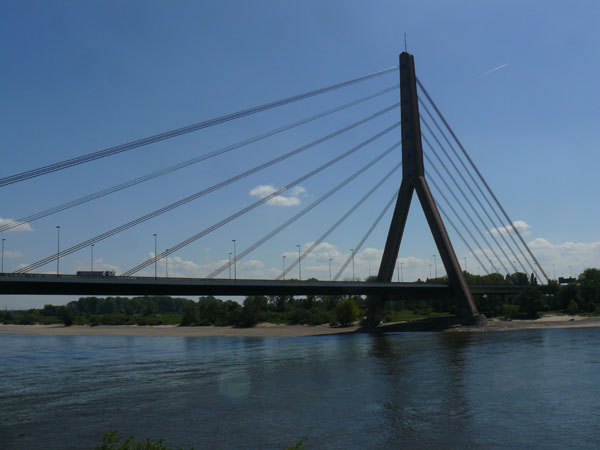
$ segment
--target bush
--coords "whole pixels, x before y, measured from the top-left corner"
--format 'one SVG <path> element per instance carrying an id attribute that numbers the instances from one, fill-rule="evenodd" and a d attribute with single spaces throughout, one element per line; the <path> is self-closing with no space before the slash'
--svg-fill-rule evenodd
<path id="1" fill-rule="evenodd" d="M 197 306 L 194 302 L 190 302 L 185 308 L 183 316 L 181 322 L 181 326 L 188 326 L 193 325 L 197 323 L 199 319 L 198 310 Z"/>
<path id="2" fill-rule="evenodd" d="M 336 305 L 335 314 L 337 320 L 342 326 L 346 326 L 350 325 L 358 319 L 359 311 L 358 305 L 354 301 L 353 299 L 349 298 L 344 300 Z"/>
<path id="3" fill-rule="evenodd" d="M 293 324 L 305 324 L 309 322 L 311 313 L 305 309 L 297 308 L 293 310 L 288 314 L 288 320 Z"/>
<path id="4" fill-rule="evenodd" d="M 579 311 L 579 307 L 577 303 L 573 300 L 571 300 L 568 305 L 567 309 L 567 313 L 571 315 L 574 315 L 578 313 Z"/>
<path id="5" fill-rule="evenodd" d="M 108 431 L 104 434 L 102 444 L 96 447 L 96 450 L 170 450 L 163 442 L 162 438 L 157 441 L 150 439 L 140 442 L 135 443 L 132 436 L 129 437 L 118 446 L 122 438 L 117 431 Z"/>
<path id="6" fill-rule="evenodd" d="M 505 319 L 512 319 L 517 317 L 519 313 L 519 306 L 516 305 L 504 304 L 501 307 L 501 313 Z"/>
<path id="7" fill-rule="evenodd" d="M 59 318 L 64 324 L 67 328 L 73 324 L 75 317 L 75 312 L 74 308 L 67 306 L 61 306 L 56 308 L 56 313 Z"/>
<path id="8" fill-rule="evenodd" d="M 517 297 L 517 302 L 521 305 L 523 312 L 527 313 L 530 316 L 537 316 L 538 311 L 544 310 L 544 304 L 542 294 L 538 287 L 528 286 L 522 290 Z"/>

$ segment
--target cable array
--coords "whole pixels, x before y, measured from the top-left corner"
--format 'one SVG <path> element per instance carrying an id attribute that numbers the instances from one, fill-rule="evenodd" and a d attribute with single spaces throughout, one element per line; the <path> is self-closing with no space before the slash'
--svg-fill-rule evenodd
<path id="1" fill-rule="evenodd" d="M 88 195 L 80 197 L 71 201 L 60 204 L 53 207 L 7 223 L 0 225 L 0 232 L 6 231 L 25 223 L 30 223 L 34 221 L 108 195 L 125 189 L 144 182 L 176 171 L 245 146 L 294 128 L 365 102 L 369 100 L 398 89 L 399 85 L 397 84 L 369 95 L 325 111 L 266 132 L 193 158 L 124 182 Z"/>
<path id="2" fill-rule="evenodd" d="M 345 179 L 302 210 L 286 221 L 267 234 L 229 261 L 207 276 L 207 278 L 213 278 L 217 276 L 232 265 L 246 256 L 283 230 L 337 192 L 393 151 L 400 146 L 401 142 L 397 142 L 382 153 Z M 400 165 L 398 165 L 375 186 L 378 187 L 394 173 Z M 364 202 L 375 190 L 375 187 L 362 199 L 360 203 Z M 329 230 L 333 231 L 341 221 L 338 223 Z M 288 273 L 294 263 L 287 269 Z M 307 252 L 301 258 L 302 258 L 310 252 Z"/>
<path id="3" fill-rule="evenodd" d="M 303 252 L 299 258 L 294 261 L 286 268 L 282 272 L 276 279 L 282 279 L 307 256 L 317 247 L 334 231 L 357 209 L 386 181 L 401 167 L 402 163 L 398 163 L 358 201 L 343 215 L 326 231 Z M 402 142 L 399 142 L 390 149 L 396 148 Z"/>
<path id="4" fill-rule="evenodd" d="M 199 130 L 251 115 L 308 98 L 380 76 L 394 71 L 398 66 L 392 67 L 335 84 L 296 95 L 284 98 L 260 105 L 172 130 L 105 149 L 83 155 L 9 176 L 0 178 L 0 187 L 19 182 L 36 177 L 120 153 Z"/>
<path id="5" fill-rule="evenodd" d="M 159 254 L 134 267 L 123 273 L 124 276 L 129 276 L 145 268 L 163 258 L 169 254 L 182 248 L 197 240 L 215 230 L 274 198 L 329 167 L 333 165 L 394 129 L 400 126 L 399 121 L 381 132 L 354 147 L 304 175 L 261 199 L 253 203 L 198 233 L 182 241 Z"/>
<path id="6" fill-rule="evenodd" d="M 74 252 L 119 233 L 123 231 L 174 209 L 244 178 L 257 172 L 303 152 L 334 137 L 346 132 L 380 116 L 398 107 L 398 102 L 347 126 L 333 132 L 323 137 L 295 149 L 280 156 L 214 185 L 177 201 L 169 204 L 117 227 L 75 245 L 15 271 L 18 273 L 25 273 L 47 264 Z M 364 142 L 368 143 L 374 140 L 398 126 L 398 122 L 395 124 Z"/>
<path id="7" fill-rule="evenodd" d="M 506 262 L 516 273 L 518 264 L 526 273 L 528 269 L 517 255 L 519 253 L 535 276 L 540 279 L 539 272 L 548 280 L 545 273 L 497 198 L 433 100 L 421 82 L 417 79 L 418 86 L 435 113 L 430 110 L 424 100 L 419 97 L 419 103 L 428 116 L 446 145 L 441 142 L 427 120 L 421 114 L 421 122 L 449 162 L 453 170 L 446 164 L 425 134 L 423 139 L 427 145 L 428 151 L 432 153 L 464 200 L 477 218 L 483 229 L 475 222 L 453 189 L 428 155 L 424 152 L 425 157 L 445 189 L 441 188 L 434 179 L 428 178 L 433 184 L 442 198 L 476 245 L 476 251 L 470 246 L 446 213 L 438 206 L 445 218 L 459 235 L 483 269 L 488 271 L 476 254 L 477 249 L 486 257 L 493 271 L 497 271 L 495 260 L 508 273 Z M 485 246 L 481 246 L 461 216 L 466 216 L 472 226 L 485 242 Z M 462 215 L 458 213 L 445 193 L 449 192 L 462 211 Z M 504 257 L 500 258 L 485 236 L 490 236 Z M 452 172 L 457 174 L 468 191 L 469 197 Z M 514 245 L 510 245 L 502 230 L 506 230 Z M 496 238 L 495 234 L 499 234 L 505 245 L 503 247 Z M 491 227 L 485 221 L 478 211 L 483 211 Z M 504 226 L 505 221 L 501 219 L 498 209 L 509 224 Z M 453 142 L 461 149 L 462 157 L 455 148 Z M 506 247 L 513 256 L 514 260 L 505 252 Z M 513 233 L 520 239 L 520 246 L 514 238 Z M 499 223 L 493 220 L 488 210 L 495 216 Z M 452 158 L 446 148 L 450 148 L 454 156 Z M 463 169 L 459 169 L 455 162 L 459 162 Z M 437 118 L 442 122 L 444 129 L 439 125 Z M 475 201 L 479 208 L 472 203 L 471 196 Z M 488 251 L 493 255 L 494 260 L 486 253 Z M 444 128 L 451 137 L 452 141 L 448 138 Z M 465 177 L 465 172 L 470 179 L 469 183 Z M 523 249 L 530 255 L 529 259 Z M 472 186 L 478 191 L 478 196 Z M 487 204 L 488 208 L 484 207 L 483 203 Z"/>
<path id="8" fill-rule="evenodd" d="M 337 281 L 340 276 L 344 271 L 355 255 L 362 247 L 364 243 L 368 238 L 379 223 L 385 214 L 390 208 L 396 199 L 399 191 L 395 190 L 394 194 L 388 202 L 364 235 L 346 260 L 333 278 L 334 281 Z"/>

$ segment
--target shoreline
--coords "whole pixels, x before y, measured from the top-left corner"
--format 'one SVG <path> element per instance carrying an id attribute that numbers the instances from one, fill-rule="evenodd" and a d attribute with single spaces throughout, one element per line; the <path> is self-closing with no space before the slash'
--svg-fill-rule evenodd
<path id="1" fill-rule="evenodd" d="M 359 326 L 339 327 L 332 327 L 328 325 L 286 325 L 266 323 L 261 323 L 253 327 L 248 328 L 205 326 L 182 327 L 177 325 L 140 326 L 136 325 L 102 325 L 98 326 L 78 325 L 67 327 L 59 324 L 49 325 L 22 325 L 0 324 L 0 334 L 41 335 L 53 336 L 62 335 L 135 336 L 158 337 L 162 336 L 177 337 L 201 337 L 205 336 L 220 337 L 297 337 L 344 334 L 366 331 Z M 560 328 L 581 328 L 600 327 L 600 317 L 566 316 L 547 316 L 534 320 L 507 320 L 491 319 L 485 327 L 457 326 L 437 328 L 429 328 L 430 331 L 463 332 L 484 332 Z M 403 322 L 380 325 L 375 331 L 385 332 L 420 331 L 428 330 L 428 326 L 420 326 L 425 321 Z"/>
<path id="2" fill-rule="evenodd" d="M 326 335 L 351 333 L 358 330 L 359 326 L 341 327 L 331 327 L 327 325 L 285 325 L 266 323 L 261 323 L 253 327 L 243 328 L 228 326 L 193 326 L 165 325 L 142 326 L 134 325 L 101 325 L 97 326 L 81 325 L 74 325 L 67 327 L 61 324 L 47 325 L 24 325 L 0 324 L 0 334 L 43 335 L 86 335 L 109 336 L 135 336 L 158 337 L 162 336 L 177 337 L 201 337 L 205 336 L 220 337 L 296 337 Z"/>

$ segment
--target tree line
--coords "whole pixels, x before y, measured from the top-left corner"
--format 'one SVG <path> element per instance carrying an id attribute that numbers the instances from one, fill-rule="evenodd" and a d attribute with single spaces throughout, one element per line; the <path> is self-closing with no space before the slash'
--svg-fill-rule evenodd
<path id="1" fill-rule="evenodd" d="M 130 324 L 144 325 L 177 324 L 188 326 L 214 325 L 219 326 L 252 326 L 260 322 L 319 325 L 324 324 L 338 324 L 347 325 L 365 317 L 375 297 L 330 295 L 298 297 L 292 296 L 257 296 L 246 297 L 241 304 L 231 300 L 223 300 L 210 296 L 200 297 L 197 301 L 166 296 L 122 297 L 82 297 L 63 306 L 47 305 L 40 309 L 32 309 L 25 311 L 0 311 L 0 322 L 25 324 L 61 322 L 67 324 L 109 325 Z M 546 286 L 539 286 L 534 276 L 519 272 L 503 276 L 497 273 L 481 276 L 464 272 L 468 284 L 523 285 L 523 290 L 517 295 L 478 295 L 473 297 L 480 312 L 489 317 L 503 316 L 508 318 L 529 317 L 548 311 L 560 311 L 571 314 L 582 313 L 600 315 L 600 269 L 591 268 L 583 271 L 573 283 L 561 285 L 551 280 Z M 386 303 L 384 321 L 388 322 L 455 313 L 455 300 L 450 297 L 429 300 L 417 299 L 392 299 Z M 423 283 L 447 283 L 446 277 L 416 282 Z"/>

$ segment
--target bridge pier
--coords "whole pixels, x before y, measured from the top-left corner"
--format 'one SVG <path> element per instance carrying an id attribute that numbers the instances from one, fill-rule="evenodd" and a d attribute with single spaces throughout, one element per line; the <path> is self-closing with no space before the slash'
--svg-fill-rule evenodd
<path id="1" fill-rule="evenodd" d="M 450 287 L 457 301 L 457 311 L 462 323 L 482 325 L 488 320 L 478 312 L 439 212 L 425 177 L 416 78 L 413 56 L 404 51 L 399 57 L 400 89 L 402 144 L 402 179 L 377 279 L 378 282 L 391 282 L 410 206 L 412 195 L 416 192 L 446 271 Z M 368 322 L 372 325 L 377 325 L 382 319 L 387 298 L 384 294 L 374 302 L 369 311 Z"/>

